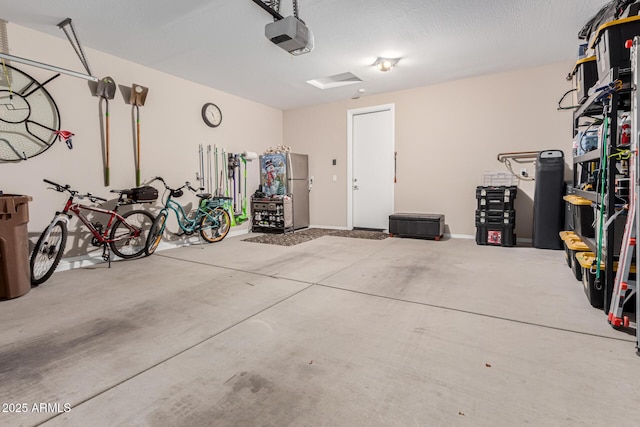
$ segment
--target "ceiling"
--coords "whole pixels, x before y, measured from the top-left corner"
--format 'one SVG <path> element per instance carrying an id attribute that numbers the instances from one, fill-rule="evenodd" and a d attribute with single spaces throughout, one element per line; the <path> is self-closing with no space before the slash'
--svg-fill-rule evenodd
<path id="1" fill-rule="evenodd" d="M 147 0 L 125 1 L 69 0 L 0 0 L 0 19 L 65 39 L 64 32 L 56 25 L 69 16 L 72 20 L 82 45 L 248 99 L 284 110 L 352 98 L 358 89 L 365 89 L 363 96 L 434 84 L 466 77 L 576 59 L 578 46 L 577 31 L 608 1 L 604 0 L 298 0 L 299 16 L 314 33 L 315 49 L 310 53 L 294 57 L 264 38 L 264 26 L 274 19 L 251 0 Z M 364 81 L 358 84 L 323 90 L 307 84 L 308 80 L 339 74 L 350 71 Z M 382 73 L 371 66 L 378 56 L 402 57 L 392 72 Z M 281 0 L 281 15 L 292 15 L 292 0 Z M 110 70 L 92 70 L 97 77 L 108 75 Z M 79 60 L 76 71 L 85 72 Z"/>

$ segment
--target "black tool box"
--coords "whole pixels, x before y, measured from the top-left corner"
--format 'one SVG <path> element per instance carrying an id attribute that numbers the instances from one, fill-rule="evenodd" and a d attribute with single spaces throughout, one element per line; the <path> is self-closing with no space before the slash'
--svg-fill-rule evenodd
<path id="1" fill-rule="evenodd" d="M 515 225 L 515 210 L 494 211 L 486 210 L 476 210 L 476 225 L 495 224 L 507 224 Z"/>
<path id="2" fill-rule="evenodd" d="M 476 243 L 479 245 L 489 245 L 511 247 L 516 245 L 516 237 L 515 230 L 516 214 L 514 206 L 515 199 L 517 195 L 517 186 L 478 186 L 476 189 L 477 209 L 475 213 L 476 237 Z"/>
<path id="3" fill-rule="evenodd" d="M 497 211 L 514 210 L 514 202 L 517 195 L 517 186 L 478 186 L 476 188 L 477 210 L 492 210 Z"/>
<path id="4" fill-rule="evenodd" d="M 490 245 L 497 246 L 512 247 L 516 245 L 516 236 L 514 228 L 514 225 L 500 224 L 485 224 L 476 226 L 476 243 L 479 245 Z"/>

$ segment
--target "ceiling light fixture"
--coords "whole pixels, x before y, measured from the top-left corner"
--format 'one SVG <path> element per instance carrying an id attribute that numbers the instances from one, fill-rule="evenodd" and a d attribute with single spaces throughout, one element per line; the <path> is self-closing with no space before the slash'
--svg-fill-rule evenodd
<path id="1" fill-rule="evenodd" d="M 374 66 L 380 71 L 385 72 L 389 71 L 399 62 L 400 58 L 388 58 L 378 57 L 374 63 L 373 66 Z"/>

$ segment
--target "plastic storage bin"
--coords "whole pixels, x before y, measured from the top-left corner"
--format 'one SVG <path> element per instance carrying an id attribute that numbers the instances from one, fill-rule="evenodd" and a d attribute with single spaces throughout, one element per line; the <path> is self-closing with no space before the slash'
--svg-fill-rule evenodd
<path id="1" fill-rule="evenodd" d="M 597 31 L 591 45 L 596 50 L 598 79 L 602 79 L 609 73 L 611 68 L 616 67 L 623 68 L 630 68 L 630 50 L 625 47 L 625 42 L 640 34 L 640 16 L 632 16 L 626 18 L 610 21 L 600 26 Z"/>
<path id="2" fill-rule="evenodd" d="M 591 271 L 592 266 L 596 260 L 595 254 L 591 252 L 582 252 L 577 254 L 576 255 L 576 260 L 582 268 L 582 282 L 585 294 L 592 307 L 599 308 L 603 308 L 604 302 L 604 273 L 605 267 L 602 262 L 600 266 L 601 271 L 600 276 L 600 283 L 596 288 L 595 281 L 596 273 Z"/>
<path id="3" fill-rule="evenodd" d="M 518 178 L 509 172 L 482 172 L 482 185 L 487 187 L 508 186 L 506 187 L 516 186 L 518 182 Z"/>
<path id="4" fill-rule="evenodd" d="M 560 239 L 564 241 L 569 238 L 576 236 L 577 236 L 575 232 L 570 230 L 566 231 L 563 231 L 559 232 Z"/>
<path id="5" fill-rule="evenodd" d="M 573 80 L 574 86 L 576 88 L 578 104 L 582 104 L 588 97 L 588 92 L 591 87 L 594 86 L 598 79 L 597 58 L 595 55 L 578 60 L 573 70 L 570 74 Z"/>
<path id="6" fill-rule="evenodd" d="M 515 246 L 516 242 L 516 236 L 513 224 L 482 224 L 476 226 L 476 243 L 479 245 L 487 245 L 511 247 Z"/>
<path id="7" fill-rule="evenodd" d="M 591 250 L 578 236 L 567 239 L 564 243 L 565 245 L 565 255 L 568 259 L 568 262 L 573 272 L 575 277 L 578 281 L 582 281 L 582 270 L 581 266 L 576 259 L 576 255 L 581 252 L 587 252 Z"/>
<path id="8" fill-rule="evenodd" d="M 576 238 L 578 237 L 574 231 L 561 231 L 559 234 L 560 238 L 562 241 L 564 245 L 565 251 L 565 259 L 569 268 L 572 266 L 571 261 L 566 243 L 569 238 Z"/>
<path id="9" fill-rule="evenodd" d="M 592 269 L 596 262 L 596 255 L 591 252 L 580 252 L 575 255 L 575 257 L 582 269 L 582 282 L 586 296 L 591 305 L 596 308 L 603 308 L 604 304 L 604 286 L 603 282 L 604 278 L 605 265 L 601 261 L 600 268 L 600 284 L 596 287 L 595 280 L 596 274 L 594 269 Z M 630 268 L 629 280 L 635 280 L 636 272 L 636 267 L 632 264 Z M 614 261 L 613 265 L 614 271 L 617 271 L 618 263 Z"/>
<path id="10" fill-rule="evenodd" d="M 594 219 L 594 214 L 591 201 L 587 199 L 574 195 L 567 195 L 562 198 L 569 204 L 568 209 L 573 218 L 574 229 L 577 234 L 583 237 L 592 238 L 595 236 Z"/>
<path id="11" fill-rule="evenodd" d="M 476 211 L 476 225 L 493 224 L 508 224 L 515 225 L 515 210 L 496 211 L 486 210 Z"/>
<path id="12" fill-rule="evenodd" d="M 31 288 L 29 257 L 29 245 L 27 225 L 29 218 L 28 203 L 32 200 L 31 196 L 7 194 L 1 194 L 0 199 L 0 299 L 7 299 L 15 298 L 28 293 Z"/>
<path id="13" fill-rule="evenodd" d="M 492 210 L 501 211 L 514 209 L 514 201 L 517 195 L 517 186 L 478 186 L 476 188 L 477 210 Z"/>

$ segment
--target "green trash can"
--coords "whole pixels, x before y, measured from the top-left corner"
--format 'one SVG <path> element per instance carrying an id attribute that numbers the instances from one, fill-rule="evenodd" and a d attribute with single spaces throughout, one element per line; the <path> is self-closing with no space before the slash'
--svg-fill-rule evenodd
<path id="1" fill-rule="evenodd" d="M 18 297 L 27 293 L 31 288 L 29 258 L 29 245 L 27 224 L 29 219 L 28 204 L 32 199 L 30 196 L 6 194 L 0 194 L 0 299 L 9 299 Z"/>

